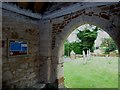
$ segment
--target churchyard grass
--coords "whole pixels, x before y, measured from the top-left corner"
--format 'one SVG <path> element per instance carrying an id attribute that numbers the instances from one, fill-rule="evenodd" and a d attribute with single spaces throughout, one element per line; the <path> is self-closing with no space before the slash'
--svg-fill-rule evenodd
<path id="1" fill-rule="evenodd" d="M 83 62 L 83 58 L 79 58 L 68 62 L 64 62 L 64 69 L 65 87 L 70 88 L 118 88 L 118 57 L 107 57 L 109 58 L 103 57 L 91 57 L 91 60 L 87 62 L 88 63 L 84 65 Z"/>

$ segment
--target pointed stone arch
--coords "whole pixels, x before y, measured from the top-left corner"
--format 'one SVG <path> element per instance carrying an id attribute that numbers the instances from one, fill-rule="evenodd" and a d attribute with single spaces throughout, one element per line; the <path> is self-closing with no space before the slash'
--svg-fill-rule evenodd
<path id="1" fill-rule="evenodd" d="M 115 42 L 118 47 L 119 52 L 120 54 L 120 39 L 119 41 L 120 36 L 120 32 L 119 27 L 120 29 L 119 20 L 119 9 L 116 3 L 114 6 L 114 4 L 112 5 L 104 6 L 100 7 L 96 7 L 84 9 L 71 14 L 66 15 L 59 18 L 57 20 L 55 19 L 58 23 L 53 24 L 52 27 L 53 27 L 52 34 L 52 42 L 51 46 L 52 50 L 51 52 L 52 56 L 52 61 L 56 62 L 57 66 L 56 64 L 57 70 L 56 69 L 57 75 L 57 82 L 60 86 L 61 85 L 64 83 L 64 80 L 61 81 L 61 78 L 62 80 L 64 76 L 63 65 L 64 46 L 64 42 L 67 38 L 75 29 L 84 24 L 89 24 L 94 25 L 99 27 L 109 34 L 111 37 Z M 61 20 L 60 21 L 60 22 L 57 21 Z M 55 22 L 54 19 L 53 21 Z"/>

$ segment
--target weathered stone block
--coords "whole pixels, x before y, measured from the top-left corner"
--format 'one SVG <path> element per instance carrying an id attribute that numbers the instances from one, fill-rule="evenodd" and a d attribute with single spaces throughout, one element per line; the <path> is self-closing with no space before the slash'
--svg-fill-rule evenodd
<path id="1" fill-rule="evenodd" d="M 33 71 L 33 68 L 31 68 L 27 70 L 27 73 L 30 73 L 28 74 L 33 73 L 34 69 Z"/>
<path id="2" fill-rule="evenodd" d="M 64 77 L 63 64 L 58 64 L 57 69 L 57 78 L 60 79 L 58 78 Z"/>
<path id="3" fill-rule="evenodd" d="M 27 69 L 28 67 L 28 63 L 24 63 L 20 65 L 20 68 L 23 69 Z"/>
<path id="4" fill-rule="evenodd" d="M 62 77 L 58 79 L 57 78 L 56 83 L 60 84 L 63 83 L 64 83 L 64 77 Z"/>
<path id="5" fill-rule="evenodd" d="M 7 71 L 3 73 L 3 81 L 9 80 L 13 78 L 13 76 L 11 72 L 9 71 Z"/>
<path id="6" fill-rule="evenodd" d="M 35 73 L 31 73 L 29 76 L 29 77 L 26 78 L 31 79 L 37 76 L 36 75 Z"/>
<path id="7" fill-rule="evenodd" d="M 105 19 L 109 20 L 110 18 L 110 16 L 105 14 L 101 14 L 100 16 Z"/>

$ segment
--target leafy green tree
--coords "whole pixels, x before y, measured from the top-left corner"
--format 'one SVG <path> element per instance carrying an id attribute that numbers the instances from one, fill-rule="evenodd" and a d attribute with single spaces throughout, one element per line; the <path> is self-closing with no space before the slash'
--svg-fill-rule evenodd
<path id="1" fill-rule="evenodd" d="M 72 50 L 77 54 L 82 54 L 82 52 L 81 43 L 79 42 L 72 42 L 71 45 L 71 52 Z"/>
<path id="2" fill-rule="evenodd" d="M 81 48 L 82 50 L 80 42 L 73 42 L 69 43 L 67 40 L 64 44 L 64 50 L 65 48 L 64 52 L 65 50 L 64 55 L 69 56 L 71 51 L 73 50 L 76 54 L 82 54 L 82 52 Z"/>
<path id="3" fill-rule="evenodd" d="M 109 54 L 109 52 L 116 50 L 117 50 L 117 46 L 116 45 L 112 39 L 113 38 L 104 38 L 104 39 L 100 47 L 107 47 L 105 49 L 105 53 L 108 54 Z"/>
<path id="4" fill-rule="evenodd" d="M 64 54 L 65 56 L 69 56 L 70 44 L 68 40 L 66 40 L 64 44 Z"/>
<path id="5" fill-rule="evenodd" d="M 95 41 L 97 37 L 97 33 L 98 29 L 97 26 L 95 29 L 91 30 L 87 28 L 86 28 L 82 31 L 79 30 L 79 34 L 78 32 L 77 36 L 81 42 L 81 45 L 82 49 L 86 51 L 86 50 L 91 49 L 89 50 L 93 51 L 94 40 Z"/>

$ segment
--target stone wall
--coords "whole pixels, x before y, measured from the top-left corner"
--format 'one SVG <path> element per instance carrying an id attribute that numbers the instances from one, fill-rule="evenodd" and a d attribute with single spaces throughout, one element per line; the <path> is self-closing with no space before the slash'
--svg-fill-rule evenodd
<path id="1" fill-rule="evenodd" d="M 3 16 L 2 17 L 3 21 L 2 26 L 2 45 L 3 43 L 2 50 L 2 78 L 3 88 L 7 87 L 14 88 L 23 88 L 32 86 L 37 83 L 38 83 L 41 77 L 40 77 L 39 73 L 40 69 L 40 65 L 44 63 L 40 62 L 39 49 L 40 44 L 39 41 L 39 35 L 40 35 L 39 31 L 38 26 L 35 20 L 32 20 L 31 18 L 21 15 L 5 10 L 2 11 Z M 8 39 L 21 40 L 25 41 L 24 40 L 28 42 L 28 55 L 24 56 L 22 56 L 8 57 Z"/>
<path id="2" fill-rule="evenodd" d="M 1 45 L 2 41 L 2 9 L 0 9 L 0 89 L 2 89 L 2 43 Z M 1 2 L 0 5 L 1 7 Z"/>
<path id="3" fill-rule="evenodd" d="M 63 63 L 64 63 L 63 59 L 64 45 L 63 47 L 64 42 L 70 33 L 79 26 L 83 24 L 88 23 L 99 26 L 103 29 L 110 35 L 111 35 L 117 44 L 120 51 L 120 35 L 119 28 L 117 24 L 119 19 L 117 18 L 119 14 L 119 6 L 120 5 L 117 4 L 113 5 L 105 5 L 97 7 L 93 7 L 81 10 L 79 10 L 73 13 L 73 12 L 69 14 L 54 18 L 50 19 L 51 18 L 44 20 L 37 20 L 24 15 L 22 15 L 12 12 L 8 10 L 3 10 L 3 16 L 2 39 L 1 43 L 5 45 L 2 46 L 2 71 L 3 79 L 2 83 L 4 88 L 7 87 L 29 87 L 33 86 L 37 83 L 59 84 L 59 87 L 63 87 L 64 83 L 64 76 Z M 28 41 L 28 48 L 29 48 L 27 56 L 8 57 L 8 41 L 9 39 L 22 40 Z"/>

